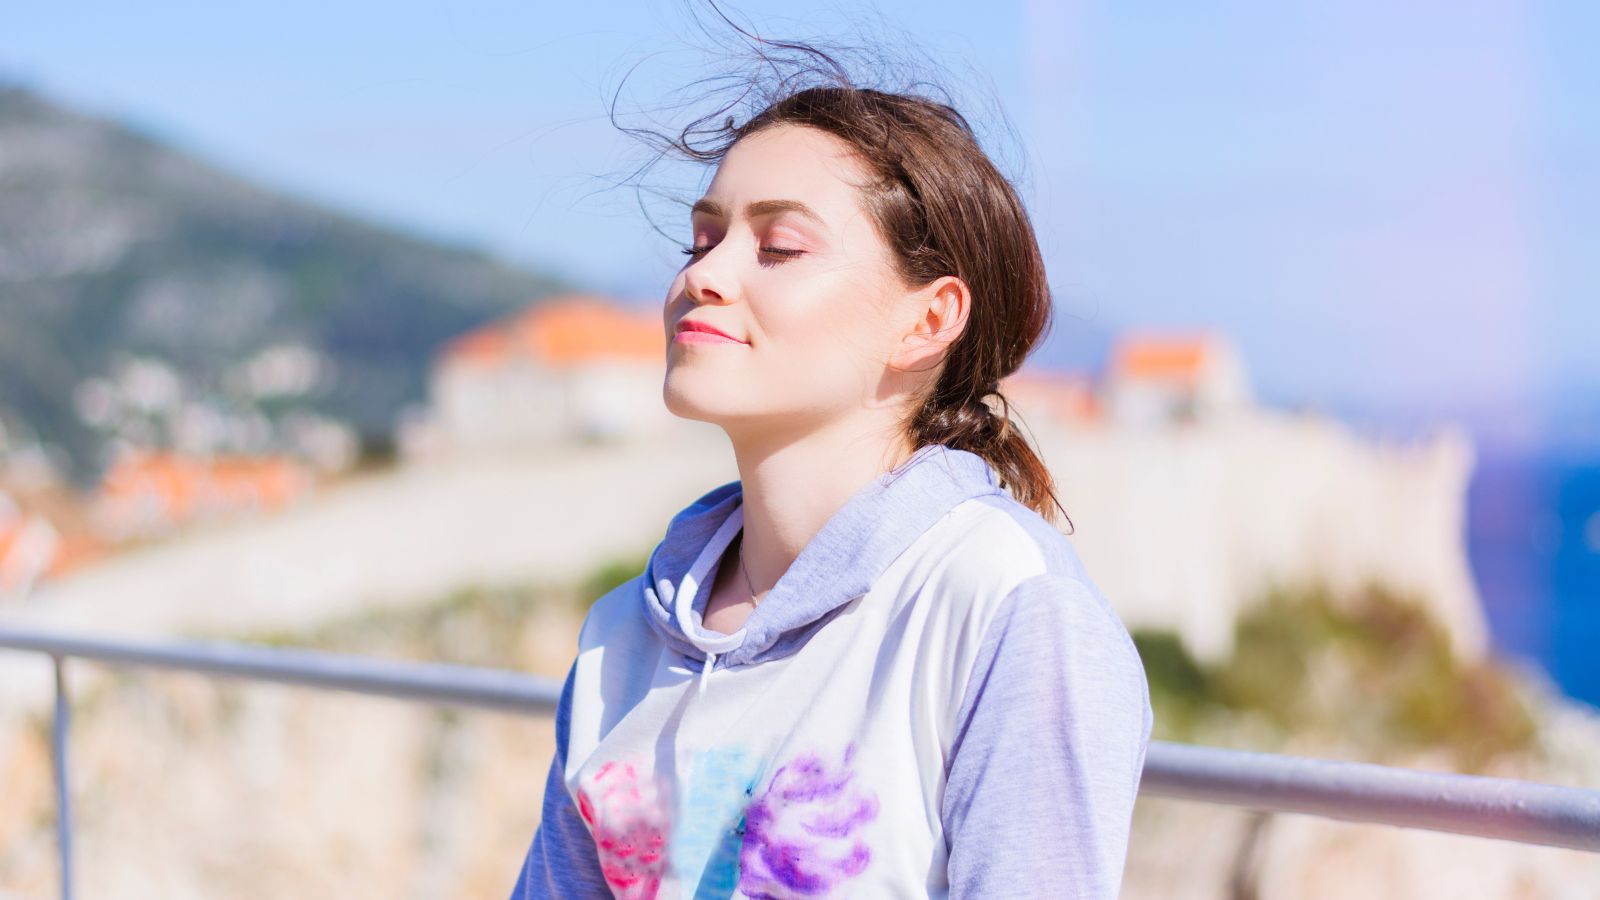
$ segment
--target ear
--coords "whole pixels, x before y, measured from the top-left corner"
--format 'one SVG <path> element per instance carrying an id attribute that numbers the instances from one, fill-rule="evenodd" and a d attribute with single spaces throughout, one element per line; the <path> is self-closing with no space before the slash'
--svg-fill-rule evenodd
<path id="1" fill-rule="evenodd" d="M 929 370 L 937 367 L 944 358 L 949 349 L 965 330 L 970 315 L 971 293 L 965 282 L 956 276 L 943 276 L 917 289 L 904 299 L 909 309 L 909 324 L 890 363 L 895 368 L 910 370 Z"/>

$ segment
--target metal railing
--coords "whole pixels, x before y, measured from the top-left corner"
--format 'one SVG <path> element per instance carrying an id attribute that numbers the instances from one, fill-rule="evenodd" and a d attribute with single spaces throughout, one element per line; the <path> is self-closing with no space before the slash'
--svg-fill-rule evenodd
<path id="1" fill-rule="evenodd" d="M 1423 772 L 1398 768 L 1151 741 L 1140 786 L 1141 794 L 1453 833 L 1600 853 L 1600 791 L 1488 777 Z M 392 662 L 356 656 L 223 642 L 110 640 L 0 626 L 0 649 L 50 655 L 55 667 L 55 700 L 52 739 L 62 897 L 72 898 L 72 816 L 67 752 L 70 710 L 65 660 L 75 658 L 117 665 L 215 675 L 522 714 L 553 714 L 562 688 L 556 681 L 504 671 L 453 665 Z"/>

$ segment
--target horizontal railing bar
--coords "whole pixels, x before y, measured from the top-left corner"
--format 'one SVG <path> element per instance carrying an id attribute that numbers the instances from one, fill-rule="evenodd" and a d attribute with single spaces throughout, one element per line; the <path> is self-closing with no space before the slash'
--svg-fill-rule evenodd
<path id="1" fill-rule="evenodd" d="M 1497 778 L 1419 771 L 1376 765 L 1152 741 L 1147 752 L 1140 793 L 1271 811 L 1308 814 L 1350 821 L 1395 825 L 1600 853 L 1600 791 Z M 561 689 L 559 682 L 513 672 L 447 664 L 396 662 L 348 655 L 220 642 L 111 640 L 0 626 L 0 648 L 118 664 L 246 678 L 527 714 L 554 713 Z"/>
<path id="2" fill-rule="evenodd" d="M 1285 755 L 1152 741 L 1147 753 L 1140 791 L 1152 795 L 1224 804 L 1269 811 L 1310 814 L 1342 820 L 1386 824 L 1600 853 L 1600 791 L 1500 778 L 1420 771 L 1372 764 L 1295 757 Z"/>
<path id="3" fill-rule="evenodd" d="M 554 713 L 563 686 L 557 681 L 508 671 L 447 664 L 402 662 L 341 654 L 223 642 L 112 640 L 0 626 L 0 649 L 29 651 L 137 667 L 211 674 L 516 713 Z"/>

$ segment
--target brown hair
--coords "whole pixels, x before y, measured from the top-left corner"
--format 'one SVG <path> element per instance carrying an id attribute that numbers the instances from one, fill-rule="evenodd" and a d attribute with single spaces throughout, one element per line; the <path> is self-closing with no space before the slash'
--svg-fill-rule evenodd
<path id="1" fill-rule="evenodd" d="M 864 189 L 865 207 L 891 251 L 901 278 L 909 285 L 922 285 L 951 274 L 966 282 L 973 298 L 965 330 L 947 352 L 938 378 L 903 421 L 914 447 L 937 443 L 972 452 L 986 460 L 1017 500 L 1053 522 L 1059 505 L 1050 473 L 1013 420 L 1010 404 L 999 390 L 999 381 L 1017 370 L 1048 332 L 1053 304 L 1038 243 L 1019 194 L 982 149 L 968 121 L 948 103 L 910 92 L 888 92 L 855 85 L 834 57 L 807 44 L 765 40 L 733 26 L 756 45 L 763 70 L 780 73 L 785 63 L 794 70 L 763 92 L 754 79 L 744 81 L 738 99 L 700 116 L 669 138 L 650 130 L 624 129 L 655 141 L 658 149 L 704 163 L 718 162 L 737 141 L 764 129 L 782 125 L 812 127 L 834 136 L 851 146 L 876 180 Z M 755 95 L 754 114 L 740 124 L 731 111 L 750 103 Z M 985 398 L 993 395 L 1003 410 L 997 413 Z"/>

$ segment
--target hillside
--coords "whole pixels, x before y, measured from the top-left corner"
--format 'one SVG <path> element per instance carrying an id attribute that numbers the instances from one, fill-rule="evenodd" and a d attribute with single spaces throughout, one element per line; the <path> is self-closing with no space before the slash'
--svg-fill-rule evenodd
<path id="1" fill-rule="evenodd" d="M 111 433 L 132 424 L 158 433 L 182 419 L 182 406 L 270 422 L 296 411 L 347 422 L 369 441 L 387 439 L 396 411 L 422 396 L 430 355 L 449 337 L 560 288 L 555 279 L 508 266 L 472 249 L 438 245 L 253 185 L 124 125 L 75 113 L 24 87 L 0 84 L 0 283 L 0 421 L 13 444 L 34 438 L 60 448 L 78 479 L 93 477 Z M 180 389 L 158 390 L 118 415 L 88 385 L 117 385 L 130 371 L 162 374 Z M 283 361 L 311 361 L 286 371 Z"/>

